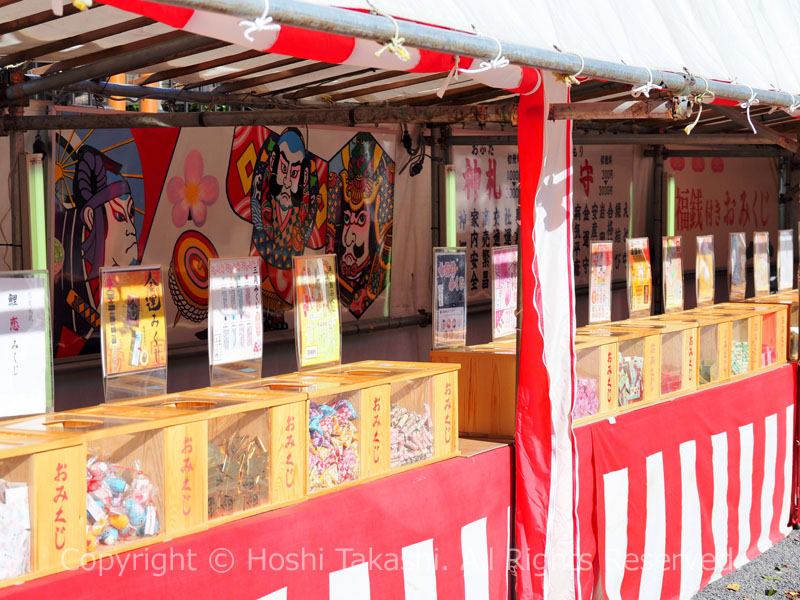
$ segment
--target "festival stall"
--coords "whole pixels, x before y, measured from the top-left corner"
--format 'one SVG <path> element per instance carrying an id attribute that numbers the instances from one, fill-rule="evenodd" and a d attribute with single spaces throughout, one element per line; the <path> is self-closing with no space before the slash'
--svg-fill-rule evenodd
<path id="1" fill-rule="evenodd" d="M 1 131 L 9 133 L 9 209 L 16 217 L 7 241 L 14 273 L 0 276 L 10 327 L 0 335 L 7 388 L 0 426 L 2 551 L 17 558 L 0 577 L 0 597 L 58 597 L 66 589 L 94 589 L 114 599 L 160 591 L 211 598 L 232 593 L 272 599 L 328 593 L 329 598 L 420 597 L 506 598 L 512 576 L 520 598 L 689 596 L 710 580 L 758 555 L 784 535 L 796 497 L 793 481 L 796 409 L 797 296 L 793 236 L 774 193 L 788 194 L 794 139 L 767 126 L 794 121 L 788 112 L 769 117 L 769 105 L 796 109 L 797 98 L 774 87 L 800 88 L 778 53 L 766 53 L 775 75 L 736 61 L 730 70 L 701 51 L 689 62 L 670 48 L 699 48 L 664 16 L 651 20 L 667 50 L 653 48 L 654 33 L 627 29 L 598 9 L 593 22 L 632 41 L 627 50 L 587 34 L 575 9 L 541 3 L 549 22 L 508 1 L 498 11 L 415 2 L 389 9 L 352 1 L 349 10 L 288 0 L 198 3 L 108 0 L 104 3 L 5 2 L 9 76 L 0 81 Z M 772 192 L 702 197 L 711 181 L 775 167 L 765 156 L 781 160 Z M 722 161 L 720 149 L 686 150 L 684 145 L 749 144 L 737 130 L 749 125 L 766 148 Z M 166 110 L 153 114 L 109 111 L 94 97 L 161 99 Z M 692 237 L 697 235 L 695 309 L 685 310 L 682 257 Z M 727 258 L 728 302 L 715 303 L 715 268 Z M 776 294 L 770 294 L 770 233 L 779 241 Z M 706 31 L 707 14 L 692 8 L 693 31 Z M 608 135 L 607 119 L 641 123 Z M 105 81 L 120 70 L 137 74 L 131 84 Z M 777 30 L 791 21 L 778 10 L 766 21 Z M 681 187 L 689 156 L 697 184 Z M 691 134 L 663 133 L 664 119 Z M 744 103 L 740 114 L 713 96 Z M 751 401 L 766 387 L 777 391 L 761 403 Z M 630 17 L 643 20 L 651 7 L 645 2 Z M 726 83 L 734 72 L 750 85 Z M 644 62 L 672 70 L 625 66 Z"/>

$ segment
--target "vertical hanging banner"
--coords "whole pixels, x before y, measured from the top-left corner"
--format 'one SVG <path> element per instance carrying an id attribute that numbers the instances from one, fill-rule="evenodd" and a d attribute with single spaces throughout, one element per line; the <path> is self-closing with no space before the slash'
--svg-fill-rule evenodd
<path id="1" fill-rule="evenodd" d="M 466 345 L 466 311 L 467 293 L 466 274 L 467 256 L 465 251 L 460 251 L 454 248 L 435 248 L 433 265 L 434 271 L 433 326 L 433 348 L 462 347 Z"/>
<path id="2" fill-rule="evenodd" d="M 714 235 L 707 235 L 705 236 L 697 236 L 696 241 L 695 289 L 696 293 L 696 303 L 698 307 L 713 305 L 715 296 L 715 270 Z"/>
<path id="3" fill-rule="evenodd" d="M 573 256 L 575 285 L 585 285 L 590 283 L 591 243 L 595 241 L 604 241 L 616 243 L 617 252 L 613 256 L 612 280 L 625 280 L 627 257 L 623 243 L 629 236 L 631 224 L 631 192 L 633 181 L 633 148 L 629 146 L 575 145 L 572 150 L 573 158 Z"/>
<path id="4" fill-rule="evenodd" d="M 663 289 L 664 309 L 665 313 L 678 312 L 684 310 L 683 276 L 681 242 L 681 236 L 664 236 L 662 240 L 663 271 Z"/>
<path id="5" fill-rule="evenodd" d="M 451 157 L 455 169 L 456 189 L 455 209 L 457 240 L 458 246 L 466 249 L 469 261 L 468 278 L 468 295 L 471 301 L 489 300 L 491 292 L 491 251 L 493 247 L 517 245 L 519 241 L 519 164 L 517 146 L 479 145 L 453 146 Z"/>
<path id="6" fill-rule="evenodd" d="M 729 298 L 731 301 L 738 300 L 744 300 L 746 295 L 746 240 L 744 232 L 737 232 L 729 234 L 728 276 L 729 290 Z"/>
<path id="7" fill-rule="evenodd" d="M 167 345 L 163 290 L 160 265 L 146 267 L 102 268 L 100 272 L 101 292 L 101 342 L 103 373 L 106 386 L 106 402 L 126 397 L 144 396 L 166 392 Z M 154 378 L 130 376 L 149 372 L 158 374 Z"/>
<path id="8" fill-rule="evenodd" d="M 337 287 L 336 256 L 332 254 L 312 256 L 295 256 L 293 262 L 294 272 L 296 345 L 298 368 L 302 369 L 314 366 L 341 362 L 341 321 Z"/>
<path id="9" fill-rule="evenodd" d="M 754 232 L 753 236 L 753 256 L 754 278 L 754 291 L 756 297 L 769 295 L 770 291 L 769 233 L 767 232 Z"/>
<path id="10" fill-rule="evenodd" d="M 52 355 L 50 349 L 48 282 L 49 277 L 46 271 L 4 273 L 0 278 L 0 380 L 4 389 L 0 397 L 0 418 L 41 413 L 52 410 Z"/>
<path id="11" fill-rule="evenodd" d="M 260 377 L 260 367 L 263 348 L 261 277 L 260 261 L 258 257 L 233 259 L 213 259 L 209 260 L 210 276 L 209 313 L 209 360 L 212 385 L 217 385 L 216 379 L 227 380 L 227 377 L 215 378 L 215 366 L 247 363 L 238 366 L 244 378 L 249 372 L 252 377 Z M 228 371 L 220 369 L 220 374 Z"/>
<path id="12" fill-rule="evenodd" d="M 611 290 L 612 276 L 614 271 L 613 264 L 613 242 L 593 242 L 591 246 L 591 266 L 589 308 L 589 323 L 596 323 L 609 322 L 611 318 Z"/>
<path id="13" fill-rule="evenodd" d="M 793 267 L 794 263 L 793 250 L 793 230 L 789 229 L 787 230 L 780 230 L 778 234 L 777 280 L 778 291 L 791 290 L 793 285 Z"/>
<path id="14" fill-rule="evenodd" d="M 493 277 L 492 281 L 493 321 L 493 340 L 512 336 L 516 334 L 517 326 L 517 318 L 516 313 L 517 309 L 518 273 L 517 269 L 518 263 L 518 248 L 513 246 L 492 248 L 492 267 Z"/>
<path id="15" fill-rule="evenodd" d="M 647 238 L 628 238 L 626 242 L 627 266 L 627 282 L 630 317 L 650 316 L 652 303 L 652 281 L 649 248 L 649 242 Z"/>

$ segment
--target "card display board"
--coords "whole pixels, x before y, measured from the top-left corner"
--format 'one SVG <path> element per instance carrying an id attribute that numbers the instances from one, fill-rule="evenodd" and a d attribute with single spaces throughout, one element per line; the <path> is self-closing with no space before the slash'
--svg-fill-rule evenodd
<path id="1" fill-rule="evenodd" d="M 466 270 L 467 259 L 466 252 L 455 248 L 435 248 L 433 265 L 434 269 L 433 326 L 433 348 L 462 347 L 466 345 L 466 303 L 467 299 Z"/>
<path id="2" fill-rule="evenodd" d="M 794 262 L 793 251 L 793 230 L 790 229 L 786 230 L 779 230 L 778 235 L 777 280 L 778 291 L 782 291 L 792 289 L 793 285 L 793 266 Z"/>
<path id="3" fill-rule="evenodd" d="M 49 277 L 46 271 L 4 272 L 0 278 L 0 379 L 3 383 L 3 391 L 0 395 L 0 417 L 6 417 L 42 413 L 52 410 L 53 405 L 52 390 L 52 359 L 49 317 L 50 306 L 48 290 Z"/>
<path id="4" fill-rule="evenodd" d="M 596 323 L 609 322 L 611 318 L 611 286 L 614 269 L 613 265 L 612 242 L 593 242 L 591 246 L 591 266 L 589 308 L 589 323 Z"/>
<path id="5" fill-rule="evenodd" d="M 652 303 L 652 279 L 648 238 L 631 238 L 626 241 L 627 267 L 627 282 L 630 317 L 650 316 Z"/>
<path id="6" fill-rule="evenodd" d="M 681 245 L 681 236 L 664 236 L 662 240 L 663 274 L 663 289 L 664 309 L 666 313 L 678 312 L 684 310 L 683 271 Z"/>
<path id="7" fill-rule="evenodd" d="M 710 306 L 714 304 L 715 292 L 715 270 L 714 235 L 696 236 L 695 288 L 696 294 L 696 302 L 698 307 Z"/>
<path id="8" fill-rule="evenodd" d="M 136 267 L 102 268 L 100 272 L 101 290 L 101 341 L 103 374 L 105 383 L 105 398 L 107 402 L 127 398 L 166 393 L 167 359 L 166 330 L 161 266 L 142 266 Z"/>
<path id="9" fill-rule="evenodd" d="M 517 330 L 518 256 L 518 248 L 513 246 L 492 248 L 492 266 L 493 278 L 492 282 L 493 316 L 493 340 L 501 339 L 515 335 Z"/>
<path id="10" fill-rule="evenodd" d="M 331 254 L 311 256 L 294 256 L 295 324 L 296 345 L 298 368 L 302 369 L 327 364 L 337 364 L 341 362 L 341 321 L 337 287 L 336 255 Z"/>
<path id="11" fill-rule="evenodd" d="M 770 291 L 769 233 L 767 232 L 754 232 L 753 237 L 753 257 L 754 279 L 754 291 L 756 297 L 768 295 Z"/>
<path id="12" fill-rule="evenodd" d="M 263 345 L 262 306 L 260 258 L 255 257 L 228 259 L 213 259 L 209 260 L 210 280 L 208 335 L 210 375 L 211 386 L 235 381 L 260 377 Z"/>
<path id="13" fill-rule="evenodd" d="M 736 232 L 729 235 L 728 269 L 729 299 L 732 301 L 745 299 L 746 293 L 746 240 L 744 232 Z"/>

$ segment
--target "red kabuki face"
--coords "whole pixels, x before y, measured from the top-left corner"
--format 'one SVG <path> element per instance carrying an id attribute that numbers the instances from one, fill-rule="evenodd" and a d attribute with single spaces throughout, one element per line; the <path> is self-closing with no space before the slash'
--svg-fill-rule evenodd
<path id="1" fill-rule="evenodd" d="M 345 208 L 343 216 L 343 228 L 342 235 L 343 253 L 340 264 L 342 275 L 351 279 L 355 279 L 367 265 L 371 257 L 368 251 L 369 247 L 371 222 L 369 212 L 364 209 L 356 211 Z"/>

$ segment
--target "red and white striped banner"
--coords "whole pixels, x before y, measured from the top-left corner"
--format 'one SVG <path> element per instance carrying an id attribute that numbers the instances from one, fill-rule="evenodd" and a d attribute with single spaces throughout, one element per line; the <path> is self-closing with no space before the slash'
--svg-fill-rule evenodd
<path id="1" fill-rule="evenodd" d="M 522 94 L 518 129 L 521 185 L 521 228 L 524 302 L 523 307 L 520 378 L 516 443 L 517 456 L 515 521 L 521 564 L 518 574 L 519 599 L 571 600 L 574 596 L 574 575 L 570 559 L 573 554 L 573 443 L 570 430 L 573 380 L 574 289 L 572 276 L 571 157 L 570 123 L 547 121 L 549 103 L 569 101 L 568 87 L 551 76 L 526 67 L 511 65 L 468 73 L 470 78 L 480 83 Z M 481 60 L 407 47 L 410 59 L 404 62 L 377 42 L 283 26 L 253 33 L 252 41 L 245 38 L 240 18 L 157 4 L 143 0 L 100 0 L 106 4 L 158 20 L 170 26 L 265 52 L 337 64 L 411 72 L 447 73 L 454 69 L 470 69 L 481 66 Z"/>
<path id="2" fill-rule="evenodd" d="M 165 5 L 143 0 L 101 0 L 105 4 L 154 19 L 175 28 L 264 52 L 336 64 L 419 73 L 446 73 L 456 66 L 461 69 L 475 69 L 482 61 L 468 57 L 458 58 L 450 54 L 407 47 L 408 60 L 402 60 L 390 51 L 381 51 L 383 46 L 377 42 L 283 25 L 252 33 L 250 41 L 244 36 L 245 28 L 241 25 L 242 19 L 234 16 Z M 491 69 L 478 73 L 469 73 L 472 79 L 489 86 L 523 94 L 531 93 L 541 85 L 540 72 L 534 69 L 512 65 L 498 69 Z"/>
<path id="3" fill-rule="evenodd" d="M 795 429 L 796 367 L 790 364 L 769 372 L 575 430 L 579 453 L 578 520 L 580 598 L 589 599 L 599 577 L 609 600 L 624 598 L 689 598 L 710 582 L 753 559 L 788 534 Z"/>
<path id="4" fill-rule="evenodd" d="M 325 600 L 505 600 L 508 596 L 508 570 L 511 515 L 512 449 L 505 445 L 467 458 L 455 458 L 213 528 L 207 531 L 106 558 L 81 568 L 0 590 L 0 599 L 45 599 L 101 597 L 105 600 L 139 600 L 143 598 L 172 597 L 211 600 L 234 598 L 244 600 L 290 600 L 302 598 Z"/>

